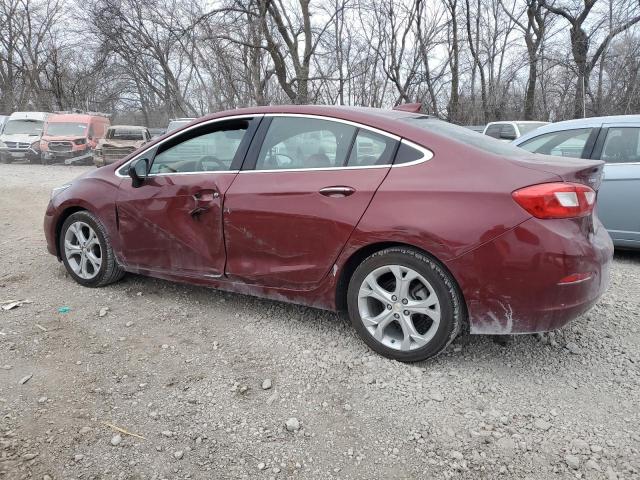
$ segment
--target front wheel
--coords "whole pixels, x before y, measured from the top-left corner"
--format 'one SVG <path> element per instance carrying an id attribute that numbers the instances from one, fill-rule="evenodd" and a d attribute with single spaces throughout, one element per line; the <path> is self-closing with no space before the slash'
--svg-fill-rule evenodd
<path id="1" fill-rule="evenodd" d="M 64 265 L 71 276 L 81 285 L 89 287 L 100 287 L 119 280 L 124 274 L 124 270 L 118 265 L 105 227 L 97 217 L 88 211 L 79 211 L 69 216 L 63 224 L 59 240 L 59 247 Z"/>
<path id="2" fill-rule="evenodd" d="M 438 263 L 418 250 L 402 247 L 393 247 L 378 252 L 365 259 L 354 272 L 349 283 L 347 295 L 348 312 L 353 325 L 364 341 L 375 351 L 386 357 L 405 362 L 413 362 L 427 359 L 440 353 L 454 340 L 460 331 L 465 312 L 461 296 L 451 275 Z"/>

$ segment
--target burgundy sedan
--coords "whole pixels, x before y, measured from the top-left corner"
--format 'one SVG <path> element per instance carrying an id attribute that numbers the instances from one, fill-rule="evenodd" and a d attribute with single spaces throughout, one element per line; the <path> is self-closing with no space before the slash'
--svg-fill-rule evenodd
<path id="1" fill-rule="evenodd" d="M 603 162 L 538 156 L 486 136 L 423 115 L 405 111 L 317 106 L 279 106 L 228 111 L 202 118 L 147 145 L 120 162 L 95 170 L 54 191 L 44 219 L 49 252 L 60 259 L 76 282 L 89 287 L 104 286 L 131 272 L 347 313 L 360 336 L 375 352 L 402 361 L 420 361 L 439 353 L 465 328 L 473 334 L 507 334 L 541 332 L 559 328 L 591 307 L 606 288 L 613 249 L 611 239 L 593 211 L 603 169 Z"/>

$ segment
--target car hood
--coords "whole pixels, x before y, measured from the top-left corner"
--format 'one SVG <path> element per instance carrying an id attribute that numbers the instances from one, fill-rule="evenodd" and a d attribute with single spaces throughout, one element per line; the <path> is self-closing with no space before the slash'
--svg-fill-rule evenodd
<path id="1" fill-rule="evenodd" d="M 145 141 L 141 140 L 134 141 L 132 140 L 121 140 L 105 139 L 101 139 L 98 144 L 98 147 L 128 147 L 132 146 L 135 147 L 139 147 L 143 145 Z"/>
<path id="2" fill-rule="evenodd" d="M 40 139 L 40 135 L 36 134 L 35 135 L 19 134 L 4 134 L 0 136 L 0 141 L 5 142 L 13 142 L 28 143 L 32 143 Z"/>
<path id="3" fill-rule="evenodd" d="M 45 135 L 41 137 L 41 139 L 47 141 L 73 141 L 81 139 L 85 139 L 87 137 L 81 136 L 51 136 Z"/>

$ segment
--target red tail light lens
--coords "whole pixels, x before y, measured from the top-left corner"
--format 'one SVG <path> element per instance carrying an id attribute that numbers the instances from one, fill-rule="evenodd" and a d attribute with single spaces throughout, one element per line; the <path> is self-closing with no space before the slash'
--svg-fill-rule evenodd
<path id="1" fill-rule="evenodd" d="M 514 191 L 512 195 L 515 201 L 530 214 L 538 218 L 545 219 L 572 218 L 589 215 L 593 210 L 595 204 L 596 194 L 592 188 L 582 184 L 557 182 L 540 184 L 527 187 Z"/>

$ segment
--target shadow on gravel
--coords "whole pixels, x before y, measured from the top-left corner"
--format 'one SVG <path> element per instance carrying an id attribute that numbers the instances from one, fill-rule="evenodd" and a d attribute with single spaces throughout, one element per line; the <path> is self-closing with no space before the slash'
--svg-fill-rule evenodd
<path id="1" fill-rule="evenodd" d="M 630 263 L 640 264 L 640 250 L 626 250 L 616 249 L 614 255 L 614 259 Z"/>

